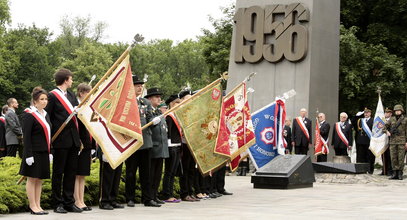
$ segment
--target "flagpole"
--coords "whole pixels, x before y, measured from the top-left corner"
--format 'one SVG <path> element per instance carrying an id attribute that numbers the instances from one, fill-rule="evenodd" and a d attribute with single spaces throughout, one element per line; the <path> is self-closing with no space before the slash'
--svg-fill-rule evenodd
<path id="1" fill-rule="evenodd" d="M 175 107 L 170 109 L 163 114 L 158 117 L 164 118 L 167 115 L 173 112 L 179 108 L 185 103 L 188 102 L 202 93 L 207 91 L 210 87 L 218 83 L 222 80 L 227 80 L 227 72 L 224 72 L 221 77 L 211 83 L 200 90 L 198 92 L 188 99 L 184 100 L 176 106 Z M 152 125 L 153 123 L 151 120 L 149 123 L 145 124 L 142 128 L 142 130 Z"/>
<path id="2" fill-rule="evenodd" d="M 92 89 L 85 97 L 82 101 L 76 108 L 80 108 L 90 97 L 91 95 L 97 91 L 99 86 L 106 80 L 115 69 L 124 59 L 135 45 L 144 40 L 143 36 L 137 33 L 134 37 L 133 43 L 129 46 L 115 62 L 104 75 Z M 58 136 L 76 113 L 75 111 L 71 113 L 71 114 L 64 122 L 54 135 L 52 138 L 51 142 L 53 142 Z"/>

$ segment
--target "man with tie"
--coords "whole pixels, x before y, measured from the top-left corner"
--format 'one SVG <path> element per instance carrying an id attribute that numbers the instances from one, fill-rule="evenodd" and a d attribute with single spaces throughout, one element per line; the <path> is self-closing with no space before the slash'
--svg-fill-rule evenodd
<path id="1" fill-rule="evenodd" d="M 292 144 L 295 148 L 295 154 L 301 154 L 306 155 L 308 151 L 309 147 L 312 143 L 311 128 L 312 124 L 311 126 L 312 121 L 306 117 L 307 113 L 307 110 L 303 107 L 300 111 L 300 116 L 295 118 L 293 121 L 292 134 Z"/>
<path id="2" fill-rule="evenodd" d="M 371 110 L 365 107 L 364 111 L 358 112 L 352 121 L 353 126 L 356 131 L 355 137 L 356 147 L 356 154 L 357 163 L 369 163 L 369 168 L 368 173 L 373 175 L 374 167 L 375 157 L 373 153 L 369 149 L 370 143 L 370 139 L 372 134 L 373 118 L 371 118 Z"/>
<path id="3" fill-rule="evenodd" d="M 338 156 L 348 156 L 348 149 L 350 149 L 353 142 L 352 133 L 352 126 L 348 121 L 348 116 L 345 112 L 341 112 L 339 116 L 340 116 L 340 121 L 336 123 L 333 127 L 332 140 L 332 144 L 335 151 L 335 155 Z"/>
<path id="4" fill-rule="evenodd" d="M 321 139 L 321 140 L 328 149 L 328 142 L 330 127 L 330 125 L 327 121 L 326 123 L 325 117 L 326 117 L 324 113 L 320 113 L 318 114 L 319 128 Z M 321 154 L 317 156 L 317 162 L 327 162 L 327 154 Z"/>

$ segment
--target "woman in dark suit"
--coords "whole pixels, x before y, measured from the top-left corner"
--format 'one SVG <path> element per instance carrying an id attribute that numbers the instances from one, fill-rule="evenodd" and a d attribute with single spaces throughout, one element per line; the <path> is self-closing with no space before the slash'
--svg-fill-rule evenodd
<path id="1" fill-rule="evenodd" d="M 96 145 L 88 131 L 83 123 L 78 119 L 79 133 L 81 144 L 81 148 L 79 152 L 77 172 L 76 174 L 74 194 L 75 202 L 76 206 L 84 211 L 88 211 L 92 210 L 91 207 L 86 206 L 84 202 L 85 177 L 90 175 L 91 158 L 91 151 L 94 151 L 95 145 Z M 77 88 L 77 94 L 78 102 L 81 103 L 82 101 L 91 90 L 91 87 L 85 83 L 80 83 Z"/>
<path id="2" fill-rule="evenodd" d="M 42 179 L 50 179 L 50 160 L 52 160 L 52 154 L 50 154 L 51 136 L 51 125 L 49 117 L 47 113 L 44 109 L 48 102 L 48 93 L 40 87 L 33 88 L 32 97 L 32 106 L 26 109 L 23 118 L 23 130 L 24 152 L 20 170 L 20 174 L 27 177 L 26 189 L 29 202 L 30 214 L 41 215 L 49 214 L 43 210 L 40 205 L 40 200 L 42 188 Z"/>

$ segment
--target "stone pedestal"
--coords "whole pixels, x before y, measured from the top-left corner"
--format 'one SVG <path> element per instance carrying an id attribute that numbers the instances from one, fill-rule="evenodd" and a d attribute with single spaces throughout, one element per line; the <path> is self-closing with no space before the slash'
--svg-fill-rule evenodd
<path id="1" fill-rule="evenodd" d="M 348 156 L 333 156 L 333 163 L 351 163 L 351 158 Z"/>

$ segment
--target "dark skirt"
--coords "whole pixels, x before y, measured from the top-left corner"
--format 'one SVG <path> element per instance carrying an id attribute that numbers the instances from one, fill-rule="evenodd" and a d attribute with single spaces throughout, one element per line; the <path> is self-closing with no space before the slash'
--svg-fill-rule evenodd
<path id="1" fill-rule="evenodd" d="M 83 176 L 88 176 L 90 175 L 91 159 L 91 149 L 87 148 L 84 148 L 80 154 L 78 158 L 78 164 L 77 171 L 76 175 Z"/>
<path id="2" fill-rule="evenodd" d="M 50 177 L 50 165 L 49 156 L 48 152 L 33 152 L 34 162 L 31 166 L 27 166 L 26 160 L 25 156 L 22 160 L 19 174 L 25 176 L 34 178 L 45 179 L 49 179 Z"/>

